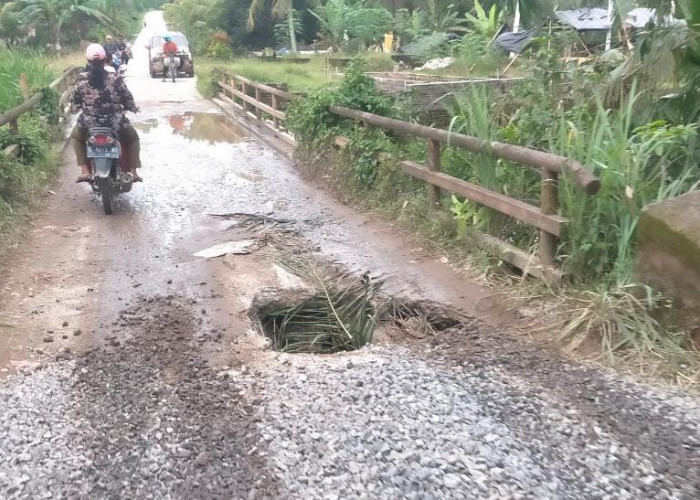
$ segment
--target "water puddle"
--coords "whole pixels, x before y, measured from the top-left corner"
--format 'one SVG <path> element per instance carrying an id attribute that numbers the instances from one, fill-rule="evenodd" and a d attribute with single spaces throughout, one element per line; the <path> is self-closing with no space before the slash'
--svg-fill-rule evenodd
<path id="1" fill-rule="evenodd" d="M 246 136 L 244 130 L 240 127 L 230 122 L 222 115 L 210 113 L 195 113 L 187 112 L 187 113 L 176 115 L 171 115 L 167 117 L 168 123 L 175 133 L 179 134 L 191 140 L 205 141 L 210 144 L 219 143 L 236 143 L 244 140 Z"/>
<path id="2" fill-rule="evenodd" d="M 190 140 L 206 142 L 210 144 L 223 143 L 237 143 L 243 141 L 246 137 L 244 130 L 240 127 L 226 119 L 223 115 L 210 113 L 185 112 L 187 113 L 170 115 L 166 119 L 168 125 L 174 134 L 178 134 Z M 157 119 L 149 119 L 133 124 L 141 132 L 148 133 L 164 124 Z"/>

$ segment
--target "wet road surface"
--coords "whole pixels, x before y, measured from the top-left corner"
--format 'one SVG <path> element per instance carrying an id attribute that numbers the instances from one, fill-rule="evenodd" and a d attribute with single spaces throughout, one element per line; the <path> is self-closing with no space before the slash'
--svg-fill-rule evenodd
<path id="1" fill-rule="evenodd" d="M 419 340 L 396 331 L 379 333 L 376 345 L 355 352 L 329 356 L 291 355 L 271 351 L 249 317 L 250 304 L 261 294 L 301 287 L 300 280 L 275 264 L 281 255 L 304 254 L 357 271 L 387 276 L 387 294 L 443 303 L 472 317 L 488 314 L 478 306 L 491 293 L 402 238 L 389 225 L 353 211 L 302 181 L 292 166 L 197 94 L 193 78 L 164 83 L 148 78 L 144 46 L 148 33 L 164 29 L 159 13 L 150 13 L 126 80 L 143 112 L 131 118 L 141 134 L 145 182 L 119 199 L 114 216 L 106 216 L 86 186 L 73 183 L 78 171 L 68 150 L 58 184 L 17 245 L 4 256 L 0 286 L 0 431 L 0 498 L 697 498 L 700 493 L 700 407 L 696 399 L 680 392 L 644 386 L 592 369 L 566 363 L 476 320 Z M 248 231 L 212 214 L 260 214 L 291 221 L 292 231 Z M 253 253 L 204 260 L 192 254 L 217 244 L 255 239 Z"/>

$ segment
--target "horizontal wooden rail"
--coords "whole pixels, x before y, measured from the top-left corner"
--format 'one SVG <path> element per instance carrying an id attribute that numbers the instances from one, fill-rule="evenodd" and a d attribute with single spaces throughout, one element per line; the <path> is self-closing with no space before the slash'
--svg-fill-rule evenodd
<path id="1" fill-rule="evenodd" d="M 43 97 L 43 92 L 37 92 L 18 106 L 0 115 L 0 126 L 11 125 L 22 115 L 34 109 L 39 103 Z M 49 89 L 55 89 L 63 84 L 64 80 L 77 73 L 78 69 L 73 67 L 66 71 L 59 77 L 49 84 Z"/>
<path id="2" fill-rule="evenodd" d="M 575 182 L 589 194 L 595 194 L 600 188 L 600 180 L 582 165 L 574 160 L 561 156 L 534 150 L 519 146 L 480 139 L 474 137 L 413 123 L 405 122 L 365 112 L 337 106 L 331 106 L 330 111 L 335 114 L 360 121 L 367 124 L 378 126 L 409 135 L 417 136 L 466 149 L 475 152 L 491 154 L 498 157 L 537 168 L 570 175 Z"/>
<path id="3" fill-rule="evenodd" d="M 238 75 L 229 75 L 225 73 L 223 74 L 229 78 L 234 78 L 235 80 L 262 91 L 282 98 L 288 100 L 293 100 L 299 98 L 301 96 L 287 92 L 283 90 L 267 85 L 255 82 L 245 77 Z"/>
<path id="4" fill-rule="evenodd" d="M 285 119 L 285 113 L 263 103 L 259 101 L 254 97 L 250 96 L 223 82 L 218 82 L 219 86 L 239 98 L 251 104 L 255 107 L 270 115 L 279 119 Z"/>
<path id="5" fill-rule="evenodd" d="M 537 207 L 456 178 L 443 173 L 430 171 L 422 165 L 409 161 L 403 161 L 399 164 L 405 173 L 453 193 L 496 210 L 502 213 L 534 226 L 556 236 L 560 236 L 562 226 L 568 223 L 568 219 L 555 215 L 545 214 Z"/>
<path id="6" fill-rule="evenodd" d="M 43 97 L 43 92 L 38 92 L 18 106 L 8 111 L 0 116 L 0 126 L 10 125 L 11 123 L 15 121 L 22 115 L 30 111 L 36 107 Z"/>
<path id="7" fill-rule="evenodd" d="M 11 136 L 15 136 L 19 135 L 18 119 L 24 114 L 34 109 L 40 103 L 44 96 L 44 92 L 40 91 L 31 96 L 18 106 L 0 115 L 0 127 L 7 125 L 9 126 Z M 60 110 L 62 115 L 61 119 L 65 118 L 66 110 L 66 103 L 70 98 L 71 88 L 66 88 L 62 93 L 61 91 L 68 80 L 79 73 L 80 69 L 76 67 L 71 67 L 60 76 L 50 83 L 48 87 L 53 90 L 61 92 L 59 100 Z M 9 156 L 18 156 L 21 151 L 19 144 L 11 144 L 3 150 L 3 153 Z"/>

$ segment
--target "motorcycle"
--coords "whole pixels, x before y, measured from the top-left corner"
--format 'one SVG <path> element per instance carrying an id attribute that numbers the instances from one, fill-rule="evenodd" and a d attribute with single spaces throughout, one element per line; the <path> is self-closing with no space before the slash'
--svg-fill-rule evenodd
<path id="1" fill-rule="evenodd" d="M 121 51 L 121 58 L 124 64 L 124 65 L 128 65 L 129 61 L 133 58 L 133 53 L 128 43 Z"/>
<path id="2" fill-rule="evenodd" d="M 181 62 L 180 58 L 174 54 L 170 54 L 164 58 L 164 80 L 167 78 L 171 78 L 174 84 L 179 71 L 179 69 Z"/>
<path id="3" fill-rule="evenodd" d="M 93 192 L 101 198 L 104 213 L 108 215 L 113 214 L 115 197 L 119 194 L 128 192 L 133 188 L 134 177 L 130 167 L 127 163 L 123 148 L 119 141 L 117 132 L 110 128 L 102 127 L 89 128 L 87 143 L 87 154 L 93 179 L 91 183 Z"/>
<path id="4" fill-rule="evenodd" d="M 111 56 L 111 65 L 115 70 L 116 72 L 125 71 L 125 67 L 123 71 L 121 68 L 124 65 L 122 65 L 120 57 L 118 53 L 113 53 Z"/>

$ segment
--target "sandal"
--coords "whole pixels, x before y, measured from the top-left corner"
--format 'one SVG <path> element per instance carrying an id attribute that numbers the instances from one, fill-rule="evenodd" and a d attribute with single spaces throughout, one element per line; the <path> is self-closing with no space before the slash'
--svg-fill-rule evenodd
<path id="1" fill-rule="evenodd" d="M 84 176 L 82 175 L 77 178 L 76 183 L 81 183 L 85 182 L 88 183 L 92 183 L 93 181 L 93 180 L 92 176 Z"/>

